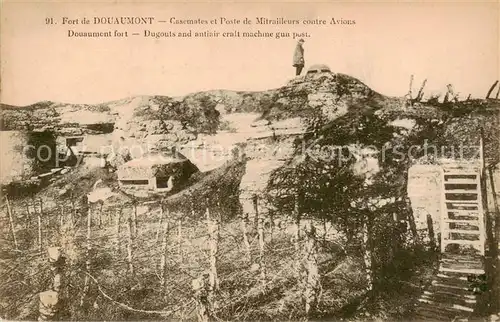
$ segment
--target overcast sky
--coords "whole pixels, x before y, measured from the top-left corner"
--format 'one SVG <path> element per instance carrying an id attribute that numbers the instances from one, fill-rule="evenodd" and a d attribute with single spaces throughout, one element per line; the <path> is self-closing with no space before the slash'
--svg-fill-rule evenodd
<path id="1" fill-rule="evenodd" d="M 499 78 L 499 10 L 497 2 L 481 3 L 327 3 L 256 3 L 233 4 L 229 3 L 195 4 L 167 3 L 107 4 L 101 3 L 4 3 L 2 8 L 1 49 L 1 101 L 8 104 L 23 105 L 45 100 L 73 103 L 98 103 L 135 95 L 169 95 L 176 96 L 207 89 L 260 90 L 280 87 L 293 77 L 292 56 L 296 41 L 290 38 L 275 39 L 169 38 L 156 39 L 142 37 L 144 30 L 159 31 L 177 31 L 181 28 L 202 31 L 260 30 L 264 31 L 309 32 L 304 45 L 306 66 L 316 63 L 326 63 L 333 71 L 354 76 L 382 94 L 400 97 L 407 92 L 411 73 L 415 75 L 415 92 L 424 78 L 428 79 L 428 91 L 445 91 L 449 82 L 464 98 L 470 93 L 475 97 L 483 97 L 492 83 Z M 152 16 L 156 21 L 153 25 L 143 26 L 61 25 L 62 17 L 75 18 L 122 15 Z M 270 18 L 309 19 L 313 18 L 355 20 L 356 25 L 296 26 L 260 26 L 255 24 L 255 18 L 260 16 Z M 253 26 L 182 26 L 156 22 L 173 17 L 181 19 L 248 18 L 254 21 Z M 129 31 L 129 38 L 87 39 L 67 38 L 68 28 L 77 31 Z M 59 25 L 45 25 L 46 17 L 53 17 Z M 131 32 L 139 32 L 141 36 L 130 36 Z"/>

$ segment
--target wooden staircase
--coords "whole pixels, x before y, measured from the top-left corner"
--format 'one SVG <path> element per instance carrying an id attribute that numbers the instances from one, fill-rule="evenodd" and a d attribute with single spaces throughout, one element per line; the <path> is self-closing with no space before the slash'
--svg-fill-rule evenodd
<path id="1" fill-rule="evenodd" d="M 440 236 L 440 245 L 441 257 L 438 272 L 435 276 L 430 287 L 426 289 L 419 299 L 419 303 L 416 309 L 416 319 L 420 320 L 447 321 L 467 319 L 474 311 L 477 300 L 473 284 L 484 276 L 485 228 L 481 188 L 481 166 L 442 165 L 442 182 Z"/>
<path id="2" fill-rule="evenodd" d="M 469 247 L 478 251 L 481 256 L 484 256 L 485 232 L 485 226 L 482 203 L 481 186 L 481 169 L 470 167 L 461 168 L 457 167 L 443 166 L 442 171 L 441 221 L 440 225 L 441 237 L 441 254 L 449 253 L 453 245 Z"/>

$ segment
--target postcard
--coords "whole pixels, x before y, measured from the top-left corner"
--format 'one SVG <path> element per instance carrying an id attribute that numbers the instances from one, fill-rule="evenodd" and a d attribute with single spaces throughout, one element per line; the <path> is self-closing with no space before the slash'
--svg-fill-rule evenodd
<path id="1" fill-rule="evenodd" d="M 145 320 L 226 321 L 395 321 L 498 321 L 500 317 L 500 206 L 500 60 L 500 7 L 498 1 L 353 1 L 258 1 L 27 1 L 8 0 L 1 3 L 0 181 L 0 320 L 130 321 Z"/>

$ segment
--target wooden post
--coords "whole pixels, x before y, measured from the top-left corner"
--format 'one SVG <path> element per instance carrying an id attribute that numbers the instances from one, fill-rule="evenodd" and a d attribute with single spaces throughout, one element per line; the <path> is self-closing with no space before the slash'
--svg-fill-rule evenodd
<path id="1" fill-rule="evenodd" d="M 85 261 L 86 268 L 86 272 L 90 274 L 91 262 L 90 264 L 91 249 L 92 245 L 91 244 L 91 237 L 92 215 L 92 207 L 90 203 L 87 212 L 87 231 L 86 242 L 87 246 L 86 255 L 86 263 Z M 90 286 L 89 285 L 89 276 L 85 274 L 84 287 L 80 303 L 80 306 L 83 306 L 85 297 L 88 292 Z"/>
<path id="2" fill-rule="evenodd" d="M 75 201 L 74 199 L 73 192 L 71 195 L 71 205 L 70 220 L 71 226 L 74 227 L 76 223 L 75 222 L 75 218 L 77 218 L 76 213 Z"/>
<path id="3" fill-rule="evenodd" d="M 26 207 L 26 212 L 27 214 L 25 226 L 27 228 L 31 228 L 31 213 L 29 207 L 29 203 L 27 200 L 25 205 Z"/>
<path id="4" fill-rule="evenodd" d="M 167 247 L 168 238 L 169 222 L 169 210 L 167 207 L 166 214 L 167 214 L 165 220 L 163 230 L 163 234 L 161 251 L 160 264 L 160 272 L 161 276 L 160 281 L 162 288 L 165 286 L 166 278 L 166 269 Z M 163 216 L 163 204 L 161 207 L 162 214 Z"/>
<path id="5" fill-rule="evenodd" d="M 492 167 L 488 167 L 488 174 L 490 182 L 491 191 L 491 195 L 496 196 L 497 196 L 497 193 L 494 179 L 494 175 Z M 500 216 L 500 209 L 497 198 L 492 198 L 493 202 L 493 205 L 495 210 L 496 216 Z M 500 220 L 497 220 L 496 228 L 500 233 Z M 500 237 L 500 236 L 497 236 L 497 240 Z"/>
<path id="6" fill-rule="evenodd" d="M 57 314 L 59 301 L 59 293 L 53 290 L 49 290 L 44 292 L 39 293 L 39 314 L 38 321 L 45 321 L 58 320 Z"/>
<path id="7" fill-rule="evenodd" d="M 128 231 L 127 248 L 127 260 L 129 273 L 133 275 L 134 273 L 134 269 L 132 259 L 133 261 L 133 253 L 132 255 L 133 249 L 133 244 L 132 246 L 133 240 L 133 232 L 132 234 L 133 226 L 133 221 L 132 217 L 135 212 L 135 208 L 134 210 L 128 218 L 128 223 L 127 227 Z"/>
<path id="8" fill-rule="evenodd" d="M 306 315 L 310 315 L 314 313 L 317 306 L 320 288 L 320 279 L 317 261 L 318 254 L 317 250 L 316 231 L 311 221 L 310 221 L 306 232 L 307 236 L 306 249 L 306 261 L 305 266 L 307 273 L 305 284 L 304 296 L 305 300 L 305 309 Z"/>
<path id="9" fill-rule="evenodd" d="M 60 232 L 60 247 L 65 250 L 65 254 L 67 255 L 67 259 L 72 263 L 76 262 L 77 256 L 75 241 L 76 230 L 74 226 L 70 221 L 66 219 L 61 227 Z M 66 212 L 64 215 L 67 216 Z"/>
<path id="10" fill-rule="evenodd" d="M 59 220 L 60 218 L 59 222 L 60 232 L 62 231 L 64 224 L 64 203 L 63 201 L 60 205 L 60 211 Z"/>
<path id="11" fill-rule="evenodd" d="M 137 218 L 137 202 L 134 202 L 133 216 L 132 222 L 133 226 L 133 235 L 135 239 L 138 235 Z"/>
<path id="12" fill-rule="evenodd" d="M 38 232 L 38 244 L 39 250 L 41 253 L 42 249 L 42 223 L 41 219 L 42 213 L 42 208 L 40 203 L 40 210 L 41 211 L 37 212 Z M 36 211 L 36 207 L 34 203 L 35 212 Z"/>
<path id="13" fill-rule="evenodd" d="M 40 197 L 39 201 L 40 203 L 40 214 L 43 215 L 43 201 Z"/>
<path id="14" fill-rule="evenodd" d="M 258 195 L 254 195 L 253 201 L 254 209 L 257 221 L 258 244 L 259 246 L 259 259 L 260 279 L 261 283 L 265 286 L 266 279 L 266 275 L 264 259 L 264 249 L 265 245 L 264 234 L 264 218 L 260 215 L 258 207 Z"/>
<path id="15" fill-rule="evenodd" d="M 412 100 L 412 89 L 414 77 L 414 75 L 411 75 L 410 80 L 409 86 L 409 90 L 407 96 L 408 96 L 410 101 Z"/>
<path id="16" fill-rule="evenodd" d="M 164 215 L 163 204 L 164 203 L 160 203 L 160 210 L 158 222 L 156 234 L 155 241 L 155 243 L 158 243 L 159 239 L 160 232 L 162 228 L 162 223 Z"/>
<path id="17" fill-rule="evenodd" d="M 90 269 L 90 261 L 91 243 L 91 235 L 92 215 L 92 209 L 93 208 L 89 207 L 87 215 L 87 234 L 86 238 L 87 248 L 87 253 L 86 258 L 87 256 L 86 265 L 87 273 Z"/>
<path id="18" fill-rule="evenodd" d="M 117 239 L 117 241 L 119 241 L 119 237 L 121 230 L 120 228 L 122 227 L 120 225 L 122 213 L 124 208 L 120 207 L 117 212 L 115 222 L 115 228 Z"/>
<path id="19" fill-rule="evenodd" d="M 98 214 L 99 214 L 98 218 L 98 222 L 99 228 L 102 228 L 102 215 L 103 217 L 102 211 L 103 205 L 103 201 L 99 200 L 98 202 L 99 206 L 99 209 Z"/>
<path id="20" fill-rule="evenodd" d="M 275 225 L 274 218 L 274 213 L 273 211 L 269 211 L 268 214 L 270 226 L 269 224 L 269 239 L 272 243 L 273 240 L 273 237 Z"/>
<path id="21" fill-rule="evenodd" d="M 420 102 L 422 100 L 423 96 L 423 90 L 426 84 L 427 80 L 428 79 L 424 79 L 424 80 L 419 90 L 415 100 L 416 102 Z"/>
<path id="22" fill-rule="evenodd" d="M 299 251 L 300 234 L 301 222 L 301 216 L 299 206 L 299 201 L 298 192 L 295 196 L 294 205 L 295 225 L 295 236 L 294 241 L 295 251 Z"/>
<path id="23" fill-rule="evenodd" d="M 49 247 L 47 250 L 53 278 L 51 289 L 47 291 L 39 293 L 39 321 L 59 320 L 60 298 L 61 286 L 63 269 L 65 259 L 61 254 L 60 247 Z"/>
<path id="24" fill-rule="evenodd" d="M 197 318 L 199 322 L 208 322 L 211 317 L 211 306 L 209 292 L 209 275 L 207 273 L 192 281 L 192 288 L 194 292 L 194 298 L 196 303 L 197 311 Z"/>
<path id="25" fill-rule="evenodd" d="M 243 237 L 243 242 L 244 248 L 246 255 L 248 261 L 251 261 L 251 250 L 248 235 L 248 228 L 247 230 L 249 218 L 248 213 L 244 213 L 242 218 L 241 221 L 241 226 Z"/>
<path id="26" fill-rule="evenodd" d="M 327 237 L 328 228 L 327 225 L 327 219 L 325 218 L 323 218 L 323 243 L 326 243 Z"/>
<path id="27" fill-rule="evenodd" d="M 363 223 L 362 236 L 363 234 L 363 249 L 365 269 L 365 274 L 367 282 L 367 291 L 372 290 L 373 286 L 372 260 L 371 241 L 370 227 L 369 218 L 366 216 Z"/>
<path id="28" fill-rule="evenodd" d="M 49 262 L 51 265 L 51 270 L 53 274 L 52 290 L 59 292 L 61 288 L 61 282 L 63 266 L 64 262 L 64 258 L 61 253 L 60 247 L 49 247 L 48 250 Z"/>
<path id="29" fill-rule="evenodd" d="M 411 201 L 409 197 L 405 197 L 405 203 L 407 218 L 406 218 L 409 224 L 411 233 L 412 234 L 413 244 L 416 245 L 420 243 L 420 238 L 419 238 L 415 220 L 414 218 L 413 211 L 411 205 Z"/>
<path id="30" fill-rule="evenodd" d="M 209 237 L 209 250 L 210 274 L 209 278 L 210 292 L 209 296 L 213 295 L 213 293 L 219 289 L 219 286 L 217 270 L 217 259 L 218 247 L 219 231 L 219 227 L 217 221 L 210 218 L 210 212 L 208 206 L 206 210 L 206 215 L 207 225 Z"/>
<path id="31" fill-rule="evenodd" d="M 194 195 L 195 194 L 191 193 L 191 214 L 192 218 L 195 218 L 195 206 L 194 206 L 196 201 L 194 197 Z"/>
<path id="32" fill-rule="evenodd" d="M 61 212 L 59 216 L 59 225 L 61 232 L 64 228 L 64 217 L 66 213 L 65 212 L 64 205 L 64 201 L 63 201 L 60 206 L 61 208 Z M 72 224 L 71 218 L 70 221 Z"/>
<path id="33" fill-rule="evenodd" d="M 485 136 L 483 126 L 480 129 L 480 145 L 479 154 L 481 167 L 480 172 L 479 182 L 479 186 L 481 193 L 482 200 L 479 201 L 480 205 L 479 210 L 479 229 L 480 233 L 479 237 L 480 245 L 480 252 L 484 257 L 485 251 L 485 245 L 486 239 L 485 232 L 486 234 L 485 220 L 485 216 L 488 216 L 488 200 L 487 183 L 486 176 L 487 178 L 486 168 L 486 164 L 484 146 L 484 140 Z"/>
<path id="34" fill-rule="evenodd" d="M 441 167 L 440 172 L 441 181 L 442 187 L 440 195 L 440 204 L 441 202 L 440 208 L 439 225 L 441 233 L 440 236 L 440 253 L 445 253 L 446 245 L 445 241 L 450 235 L 446 228 L 450 226 L 444 222 L 448 216 L 448 208 L 446 202 L 446 191 L 444 188 L 445 177 L 445 173 L 443 167 Z M 435 245 L 434 240 L 434 232 L 433 227 L 432 218 L 428 212 L 426 219 L 427 220 L 429 240 L 431 244 L 431 250 Z"/>
<path id="35" fill-rule="evenodd" d="M 485 163 L 484 144 L 484 129 L 485 128 L 481 127 L 480 132 L 479 151 L 480 164 L 481 170 L 480 168 L 481 173 L 481 177 L 485 178 L 484 177 L 486 173 L 485 170 Z M 484 195 L 486 196 L 487 194 L 485 193 Z"/>
<path id="36" fill-rule="evenodd" d="M 19 249 L 17 241 L 15 227 L 12 214 L 12 210 L 11 209 L 9 200 L 7 194 L 5 197 L 8 213 L 9 217 L 9 221 L 12 235 L 15 248 L 17 250 Z"/>
<path id="37" fill-rule="evenodd" d="M 432 250 L 436 250 L 436 245 L 437 247 L 436 241 L 434 229 L 433 224 L 432 216 L 429 214 L 427 214 L 427 222 L 429 237 L 430 242 L 430 246 Z"/>
<path id="38" fill-rule="evenodd" d="M 182 219 L 178 219 L 177 224 L 177 238 L 178 250 L 179 262 L 181 263 L 183 262 L 182 243 Z"/>
<path id="39" fill-rule="evenodd" d="M 121 220 L 123 209 L 123 207 L 121 206 L 116 210 L 115 221 L 115 233 L 116 251 L 119 252 L 120 252 L 120 242 L 121 224 Z"/>
<path id="40" fill-rule="evenodd" d="M 497 81 L 499 80 L 495 81 L 488 91 L 486 97 L 486 99 L 490 99 L 489 98 L 494 89 L 498 83 L 500 81 Z"/>

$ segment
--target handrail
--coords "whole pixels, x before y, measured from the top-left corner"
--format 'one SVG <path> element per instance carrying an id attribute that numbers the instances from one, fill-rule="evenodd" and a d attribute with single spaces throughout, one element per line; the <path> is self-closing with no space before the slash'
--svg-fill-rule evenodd
<path id="1" fill-rule="evenodd" d="M 446 234 L 445 221 L 445 216 L 448 217 L 448 215 L 447 206 L 445 201 L 446 197 L 445 191 L 443 187 L 445 186 L 445 179 L 444 170 L 442 166 L 440 170 L 441 182 L 441 197 L 440 195 L 441 202 L 440 209 L 441 207 L 440 214 L 440 253 L 444 253 L 446 248 L 445 241 L 447 239 L 445 235 Z"/>
<path id="2" fill-rule="evenodd" d="M 480 157 L 480 162 L 481 176 L 485 175 L 484 174 L 485 167 L 484 148 L 484 130 L 481 126 L 480 135 L 480 140 L 479 145 L 480 151 L 479 159 Z"/>
<path id="3" fill-rule="evenodd" d="M 481 200 L 479 200 L 480 210 L 482 213 L 482 220 L 481 224 L 480 229 L 483 229 L 483 243 L 486 243 L 486 218 L 488 215 L 488 196 L 486 179 L 487 177 L 485 160 L 484 155 L 484 129 L 485 128 L 481 127 L 480 132 L 480 165 L 481 167 L 479 173 L 480 173 L 479 182 L 480 186 L 479 187 L 481 194 Z M 483 256 L 485 255 L 484 250 L 485 245 L 483 244 Z"/>

